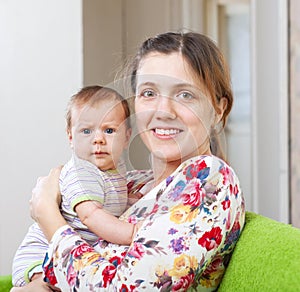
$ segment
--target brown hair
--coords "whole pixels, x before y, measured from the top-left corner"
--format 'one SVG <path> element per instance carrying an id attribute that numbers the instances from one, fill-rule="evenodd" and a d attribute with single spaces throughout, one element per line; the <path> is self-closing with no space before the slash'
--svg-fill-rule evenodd
<path id="1" fill-rule="evenodd" d="M 124 110 L 126 120 L 126 124 L 127 128 L 130 128 L 130 109 L 127 100 L 122 97 L 118 92 L 110 88 L 97 85 L 93 85 L 91 86 L 87 86 L 82 88 L 79 92 L 72 96 L 68 104 L 66 116 L 67 130 L 70 130 L 72 126 L 72 108 L 75 106 L 82 106 L 86 104 L 94 105 L 97 101 L 109 98 L 109 99 L 114 98 L 121 102 Z"/>

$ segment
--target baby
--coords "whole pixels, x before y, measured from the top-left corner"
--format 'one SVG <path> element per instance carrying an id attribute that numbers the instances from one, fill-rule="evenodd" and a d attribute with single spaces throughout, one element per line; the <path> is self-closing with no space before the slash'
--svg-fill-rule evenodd
<path id="1" fill-rule="evenodd" d="M 130 120 L 130 111 L 127 101 L 113 89 L 97 86 L 89 86 L 82 89 L 71 98 L 66 115 L 67 133 L 73 153 L 71 158 L 63 167 L 60 178 L 60 189 L 62 196 L 61 211 L 67 222 L 80 233 L 83 238 L 91 244 L 95 243 L 100 237 L 110 242 L 120 244 L 130 244 L 137 230 L 138 225 L 125 222 L 117 218 L 126 210 L 128 202 L 125 165 L 121 158 L 123 151 L 128 145 L 131 133 Z M 22 286 L 31 280 L 33 276 L 41 276 L 42 270 L 42 263 L 46 252 L 45 247 L 48 243 L 38 225 L 36 223 L 31 226 L 22 243 L 16 253 L 13 263 L 13 286 Z"/>

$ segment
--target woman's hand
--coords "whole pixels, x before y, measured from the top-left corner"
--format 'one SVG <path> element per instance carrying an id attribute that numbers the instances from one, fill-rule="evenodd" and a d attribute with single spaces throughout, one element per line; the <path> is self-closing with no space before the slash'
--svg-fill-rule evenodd
<path id="1" fill-rule="evenodd" d="M 30 292 L 37 291 L 42 292 L 61 291 L 61 290 L 55 287 L 49 285 L 45 282 L 43 281 L 43 277 L 42 273 L 39 273 L 32 281 L 24 286 L 20 287 L 14 287 L 9 291 L 12 292 Z"/>
<path id="2" fill-rule="evenodd" d="M 59 207 L 61 200 L 61 196 L 59 186 L 59 178 L 62 167 L 58 167 L 51 170 L 48 176 L 38 178 L 37 183 L 35 187 L 32 191 L 32 197 L 30 201 L 31 216 L 39 225 L 48 240 L 50 240 L 57 229 L 62 226 L 66 224 L 66 222 L 60 213 Z"/>
<path id="3" fill-rule="evenodd" d="M 140 199 L 143 197 L 143 194 L 139 192 L 135 192 L 137 193 L 129 194 L 128 197 L 128 206 L 132 206 L 134 204 Z"/>

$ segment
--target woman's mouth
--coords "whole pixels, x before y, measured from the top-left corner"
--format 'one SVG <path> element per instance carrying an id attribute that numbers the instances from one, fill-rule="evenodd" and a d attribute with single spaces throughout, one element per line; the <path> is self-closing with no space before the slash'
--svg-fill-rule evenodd
<path id="1" fill-rule="evenodd" d="M 167 129 L 159 128 L 155 128 L 154 130 L 153 128 L 154 135 L 159 138 L 166 139 L 173 138 L 183 130 L 175 129 Z"/>

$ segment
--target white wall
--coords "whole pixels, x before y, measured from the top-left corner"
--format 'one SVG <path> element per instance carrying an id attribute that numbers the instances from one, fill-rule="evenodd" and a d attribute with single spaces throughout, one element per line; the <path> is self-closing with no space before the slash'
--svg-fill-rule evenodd
<path id="1" fill-rule="evenodd" d="M 236 24 L 230 29 L 233 34 L 232 41 L 234 48 L 232 52 L 231 65 L 235 98 L 235 103 L 232 113 L 227 134 L 229 161 L 239 176 L 246 200 L 246 209 L 285 223 L 289 223 L 289 158 L 288 121 L 289 117 L 288 104 L 288 32 L 288 0 L 243 0 L 229 1 L 207 0 L 207 14 L 214 16 L 208 19 L 208 27 L 207 32 L 219 40 L 224 41 L 224 34 L 220 36 L 224 23 L 218 23 L 218 17 L 223 5 L 231 6 L 231 12 L 242 4 L 250 7 L 249 31 L 250 35 L 249 41 L 237 33 L 243 29 L 242 24 Z M 240 103 L 239 99 L 244 80 L 244 64 L 239 63 L 238 57 L 247 59 L 250 52 L 250 91 L 251 95 L 249 101 Z M 250 48 L 243 48 L 249 42 Z"/>
<path id="2" fill-rule="evenodd" d="M 125 2 L 121 1 L 93 0 L 83 1 L 83 50 L 84 54 L 83 59 L 84 81 L 84 85 L 98 84 L 105 85 L 113 81 L 116 73 L 121 67 L 123 60 L 123 38 L 125 37 L 123 23 L 123 7 Z"/>
<path id="3" fill-rule="evenodd" d="M 65 110 L 68 98 L 82 86 L 82 36 L 81 19 L 82 9 L 80 0 L 29 0 L 25 1 L 11 0 L 0 0 L 0 101 L 0 149 L 1 161 L 0 165 L 1 183 L 0 210 L 0 275 L 11 273 L 11 262 L 15 251 L 31 222 L 29 212 L 29 201 L 32 189 L 38 176 L 47 174 L 51 167 L 64 163 L 70 154 L 64 130 L 65 125 L 64 118 Z"/>
<path id="4" fill-rule="evenodd" d="M 255 212 L 285 223 L 289 222 L 289 156 L 288 121 L 289 117 L 288 108 L 289 99 L 288 90 L 288 16 L 287 10 L 288 6 L 288 0 L 251 0 L 252 20 L 252 79 L 252 106 L 253 110 L 252 123 L 252 141 L 253 149 L 252 153 L 253 165 L 252 171 L 253 197 L 253 208 Z"/>

